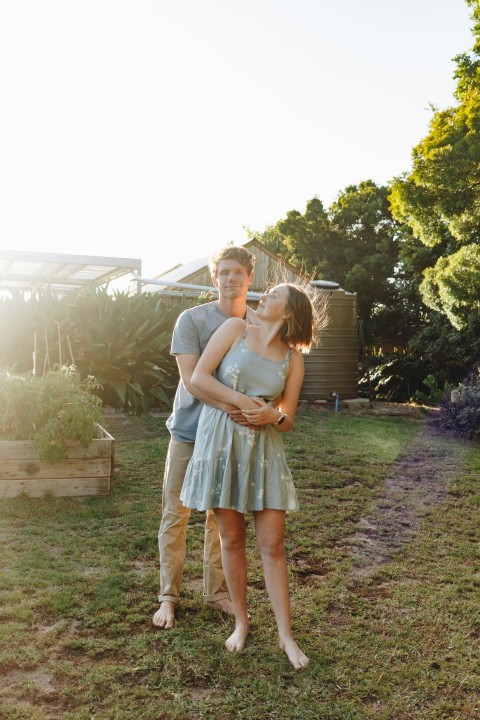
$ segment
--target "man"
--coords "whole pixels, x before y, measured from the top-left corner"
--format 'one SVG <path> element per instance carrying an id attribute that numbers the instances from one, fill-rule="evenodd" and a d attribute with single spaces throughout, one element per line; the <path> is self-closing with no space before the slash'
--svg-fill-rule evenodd
<path id="1" fill-rule="evenodd" d="M 171 437 L 165 465 L 162 501 L 162 517 L 158 536 L 160 560 L 160 606 L 153 617 L 153 625 L 165 629 L 171 629 L 175 623 L 175 607 L 178 603 L 186 550 L 186 531 L 190 510 L 184 507 L 179 498 L 186 469 L 192 453 L 202 403 L 206 402 L 229 412 L 244 425 L 236 408 L 212 401 L 196 391 L 194 397 L 191 382 L 193 371 L 212 334 L 229 317 L 245 318 L 250 323 L 257 323 L 255 312 L 245 304 L 248 288 L 252 281 L 255 258 L 246 248 L 227 246 L 216 253 L 210 260 L 209 267 L 213 284 L 218 290 L 218 300 L 188 309 L 179 316 L 173 332 L 171 351 L 176 357 L 180 375 L 180 381 L 175 395 L 173 411 L 167 422 Z M 217 525 L 213 512 L 209 511 L 206 516 L 204 555 L 204 601 L 210 607 L 229 614 L 233 614 L 221 563 L 221 551 Z"/>

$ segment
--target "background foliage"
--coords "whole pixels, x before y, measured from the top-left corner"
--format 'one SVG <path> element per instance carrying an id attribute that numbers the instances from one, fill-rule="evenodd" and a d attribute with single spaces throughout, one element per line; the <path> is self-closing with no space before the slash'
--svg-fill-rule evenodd
<path id="1" fill-rule="evenodd" d="M 370 180 L 346 187 L 327 210 L 317 196 L 308 201 L 304 213 L 294 209 L 260 233 L 250 232 L 293 264 L 318 277 L 339 282 L 346 291 L 358 293 L 361 361 L 360 384 L 372 397 L 407 400 L 413 395 L 437 398 L 441 389 L 466 377 L 480 356 L 480 0 L 466 0 L 472 12 L 473 48 L 455 58 L 456 105 L 442 109 L 433 108 L 429 131 L 412 151 L 412 169 L 381 187 Z"/>
<path id="2" fill-rule="evenodd" d="M 178 380 L 176 361 L 170 354 L 171 333 L 179 313 L 192 303 L 155 294 L 144 294 L 130 297 L 123 293 L 110 294 L 105 289 L 59 298 L 47 290 L 29 298 L 18 293 L 12 299 L 4 298 L 0 304 L 0 330 L 3 340 L 0 347 L 0 365 L 17 373 L 32 371 L 34 349 L 37 375 L 66 363 L 74 364 L 81 377 L 94 376 L 100 385 L 98 391 L 105 403 L 128 412 L 139 413 L 156 406 L 169 406 Z"/>
<path id="3" fill-rule="evenodd" d="M 436 250 L 437 256 L 424 271 L 420 286 L 423 301 L 429 307 L 445 315 L 454 327 L 461 329 L 467 326 L 471 317 L 480 318 L 480 249 L 479 244 L 480 194 L 480 8 L 478 0 L 466 0 L 472 11 L 474 44 L 472 50 L 457 56 L 455 76 L 457 82 L 455 96 L 457 102 L 455 106 L 434 112 L 427 136 L 413 149 L 413 169 L 393 182 L 391 195 L 392 211 L 395 218 L 409 226 L 417 240 L 425 246 Z"/>

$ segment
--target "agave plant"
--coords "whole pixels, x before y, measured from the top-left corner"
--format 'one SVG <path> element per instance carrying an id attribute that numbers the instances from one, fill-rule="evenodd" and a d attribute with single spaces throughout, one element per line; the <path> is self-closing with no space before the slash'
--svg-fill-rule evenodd
<path id="1" fill-rule="evenodd" d="M 72 304 L 70 315 L 70 341 L 75 363 L 83 375 L 93 375 L 102 386 L 104 398 L 111 404 L 133 413 L 140 413 L 159 403 L 169 406 L 178 380 L 177 365 L 170 353 L 171 335 L 174 323 L 184 305 L 174 304 L 155 294 L 145 294 L 131 297 L 119 291 L 112 296 L 104 290 L 76 297 Z"/>

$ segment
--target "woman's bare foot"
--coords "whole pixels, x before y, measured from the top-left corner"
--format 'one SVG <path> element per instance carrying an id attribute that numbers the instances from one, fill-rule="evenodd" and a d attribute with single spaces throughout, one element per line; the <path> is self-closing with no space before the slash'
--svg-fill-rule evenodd
<path id="1" fill-rule="evenodd" d="M 285 651 L 289 660 L 295 669 L 299 669 L 303 668 L 307 666 L 309 661 L 308 657 L 302 652 L 293 638 L 287 638 L 287 639 L 279 641 L 280 648 Z"/>
<path id="2" fill-rule="evenodd" d="M 175 624 L 174 607 L 174 603 L 170 601 L 162 601 L 159 608 L 156 612 L 153 617 L 153 624 L 159 628 L 168 629 L 172 628 Z"/>
<path id="3" fill-rule="evenodd" d="M 242 623 L 237 625 L 234 631 L 229 638 L 225 641 L 225 647 L 231 652 L 240 651 L 244 649 L 245 644 L 249 631 L 249 627 L 248 623 Z"/>
<path id="4" fill-rule="evenodd" d="M 214 601 L 205 601 L 206 606 L 212 609 L 220 611 L 228 615 L 234 615 L 233 606 L 230 600 L 226 598 Z"/>

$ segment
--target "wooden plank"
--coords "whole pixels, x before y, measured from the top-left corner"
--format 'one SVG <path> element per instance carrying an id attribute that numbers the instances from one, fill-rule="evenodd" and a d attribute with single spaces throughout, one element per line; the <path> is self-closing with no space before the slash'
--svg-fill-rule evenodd
<path id="1" fill-rule="evenodd" d="M 31 441 L 0 441 L 0 461 L 5 459 L 16 458 L 19 460 L 32 461 L 39 461 L 38 453 Z M 112 456 L 112 441 L 105 439 L 99 439 L 93 441 L 88 447 L 78 444 L 68 445 L 67 450 L 70 457 L 80 459 L 89 457 L 100 458 L 107 458 Z"/>
<path id="2" fill-rule="evenodd" d="M 107 476 L 102 478 L 82 478 L 77 480 L 67 479 L 29 479 L 20 481 L 14 480 L 0 480 L 0 498 L 12 498 L 24 493 L 32 497 L 42 497 L 46 494 L 51 494 L 58 497 L 93 496 L 105 496 L 110 494 L 110 480 Z"/>
<path id="3" fill-rule="evenodd" d="M 29 479 L 36 480 L 58 478 L 69 478 L 73 479 L 111 476 L 111 457 L 106 458 L 70 458 L 63 462 L 52 464 L 34 459 L 30 461 L 20 460 L 1 460 L 0 465 L 0 480 L 23 480 Z"/>
<path id="4" fill-rule="evenodd" d="M 94 440 L 87 448 L 76 442 L 69 443 L 67 449 L 69 456 L 65 462 L 51 464 L 40 460 L 32 441 L 0 441 L 0 498 L 16 497 L 24 492 L 33 497 L 43 497 L 47 492 L 57 496 L 77 496 L 106 495 L 110 493 L 114 462 L 115 440 L 102 426 L 98 425 L 100 437 Z"/>

